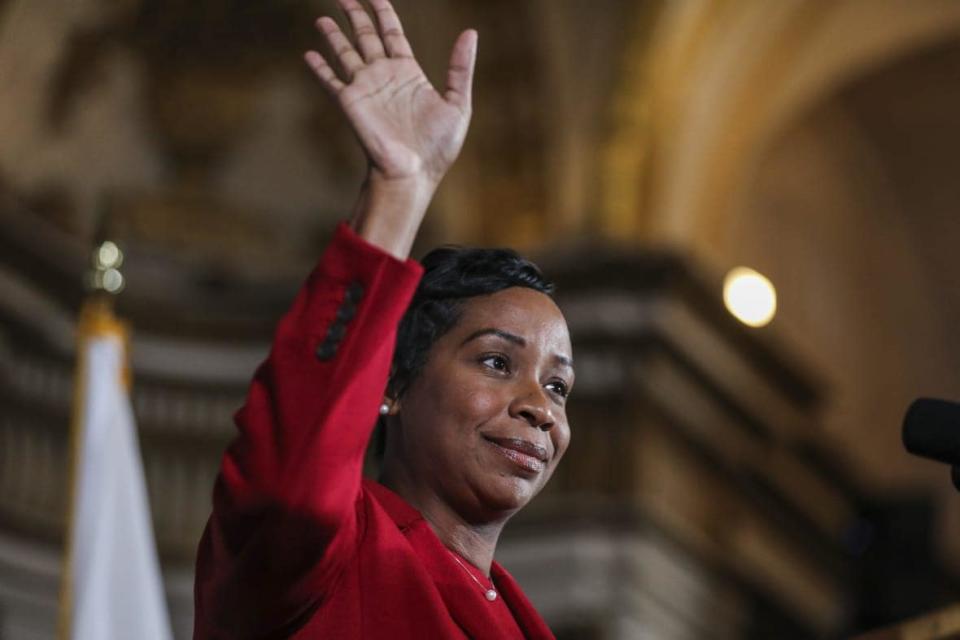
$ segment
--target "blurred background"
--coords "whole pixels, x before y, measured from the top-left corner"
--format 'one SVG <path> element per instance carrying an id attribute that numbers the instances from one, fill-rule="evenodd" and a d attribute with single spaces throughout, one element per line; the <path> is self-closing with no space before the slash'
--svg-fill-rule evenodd
<path id="1" fill-rule="evenodd" d="M 918 395 L 960 399 L 960 164 L 960 3 L 953 0 L 395 0 L 415 50 L 432 78 L 441 83 L 449 48 L 462 27 L 479 28 L 480 46 L 474 121 L 464 152 L 434 202 L 414 255 L 440 243 L 512 246 L 533 256 L 555 280 L 573 335 L 579 376 L 570 407 L 574 441 L 551 486 L 507 528 L 499 554 L 561 639 L 836 638 L 884 625 L 960 600 L 960 497 L 945 466 L 909 457 L 899 441 L 906 404 Z M 108 238 L 123 248 L 125 285 L 116 312 L 131 323 L 134 404 L 171 616 L 178 639 L 191 636 L 193 562 L 219 460 L 252 370 L 266 353 L 274 325 L 339 221 L 348 215 L 365 167 L 352 135 L 300 59 L 317 42 L 312 19 L 335 10 L 329 0 L 0 0 L 0 638 L 54 638 L 68 483 L 66 459 L 77 318 L 93 246 Z M 758 270 L 777 288 L 777 314 L 766 327 L 748 327 L 724 307 L 723 277 L 738 265 Z"/>

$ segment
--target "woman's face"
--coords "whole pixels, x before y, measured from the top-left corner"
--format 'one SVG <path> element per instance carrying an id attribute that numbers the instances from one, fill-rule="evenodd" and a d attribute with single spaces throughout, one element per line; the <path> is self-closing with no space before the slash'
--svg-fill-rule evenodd
<path id="1" fill-rule="evenodd" d="M 401 431 L 390 436 L 419 492 L 425 490 L 454 508 L 464 519 L 482 521 L 507 515 L 526 505 L 546 483 L 569 445 L 570 431 L 565 411 L 566 397 L 573 385 L 572 350 L 566 322 L 557 306 L 547 295 L 528 288 L 514 287 L 464 301 L 460 320 L 431 347 L 425 367 L 396 404 L 393 426 Z"/>

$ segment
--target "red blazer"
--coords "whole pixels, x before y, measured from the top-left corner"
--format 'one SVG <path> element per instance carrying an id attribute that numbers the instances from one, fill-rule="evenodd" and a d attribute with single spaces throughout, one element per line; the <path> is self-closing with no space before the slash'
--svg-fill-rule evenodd
<path id="1" fill-rule="evenodd" d="M 199 546 L 195 588 L 195 639 L 258 638 L 387 638 L 391 640 L 447 638 L 505 638 L 510 631 L 497 625 L 481 590 L 456 562 L 419 513 L 389 489 L 361 477 L 364 454 L 384 392 L 399 323 L 423 271 L 415 261 L 401 262 L 358 238 L 345 224 L 339 226 L 332 242 L 279 325 L 269 357 L 259 368 L 236 420 L 239 433 L 225 454 L 214 492 L 213 511 Z M 490 575 L 526 638 L 554 637 L 509 574 L 495 562 Z"/>

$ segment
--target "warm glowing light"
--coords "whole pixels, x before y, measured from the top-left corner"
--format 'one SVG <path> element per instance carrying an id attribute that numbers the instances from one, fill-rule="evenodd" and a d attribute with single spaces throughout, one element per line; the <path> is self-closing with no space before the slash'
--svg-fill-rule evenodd
<path id="1" fill-rule="evenodd" d="M 776 291 L 772 283 L 766 277 L 754 270 L 746 267 L 738 267 L 731 270 L 727 275 L 724 282 L 723 298 L 728 311 L 735 317 L 746 325 L 753 327 L 762 327 L 771 322 L 776 312 L 777 306 Z"/>
<path id="2" fill-rule="evenodd" d="M 101 269 L 118 268 L 122 263 L 123 259 L 123 255 L 118 246 L 113 242 L 108 240 L 102 243 L 96 252 L 95 257 L 96 266 Z"/>

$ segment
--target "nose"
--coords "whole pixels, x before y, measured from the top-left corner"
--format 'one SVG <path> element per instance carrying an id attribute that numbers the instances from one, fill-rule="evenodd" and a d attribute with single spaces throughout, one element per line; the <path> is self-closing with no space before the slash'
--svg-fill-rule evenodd
<path id="1" fill-rule="evenodd" d="M 510 406 L 510 416 L 523 420 L 533 427 L 547 432 L 555 425 L 556 421 L 553 414 L 551 400 L 544 389 L 538 383 L 526 387 L 518 393 Z"/>

